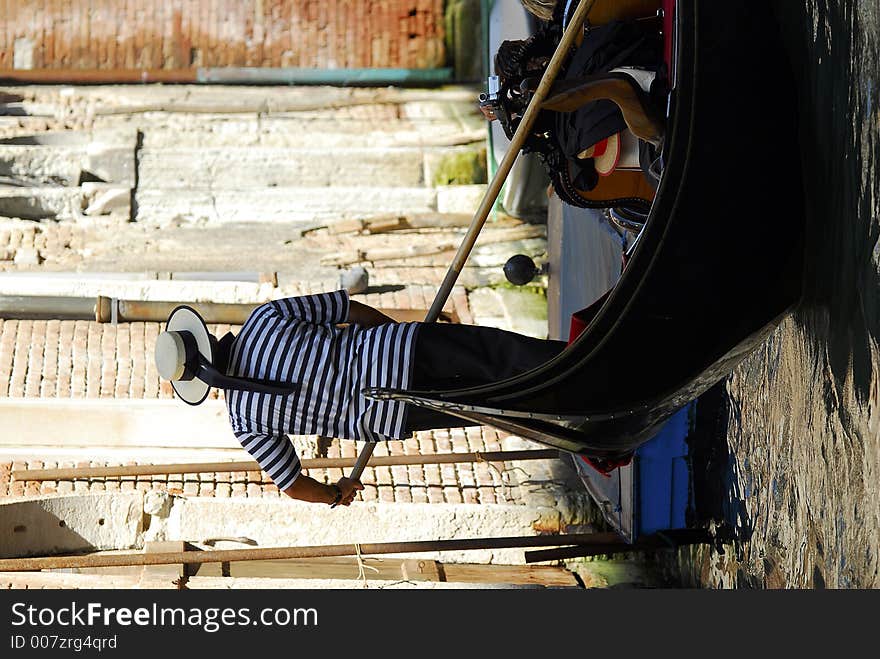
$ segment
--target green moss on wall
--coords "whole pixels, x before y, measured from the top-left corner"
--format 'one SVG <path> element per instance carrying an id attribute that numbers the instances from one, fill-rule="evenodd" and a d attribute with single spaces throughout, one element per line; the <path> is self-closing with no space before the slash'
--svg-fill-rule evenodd
<path id="1" fill-rule="evenodd" d="M 446 185 L 458 185 L 481 184 L 487 182 L 486 148 L 461 151 L 455 151 L 444 156 L 437 165 L 431 182 L 433 186 Z"/>

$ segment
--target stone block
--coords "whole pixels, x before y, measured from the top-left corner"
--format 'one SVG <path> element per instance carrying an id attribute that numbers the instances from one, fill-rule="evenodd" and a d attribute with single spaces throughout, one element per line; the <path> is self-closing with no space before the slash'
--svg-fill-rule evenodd
<path id="1" fill-rule="evenodd" d="M 86 169 L 92 174 L 103 182 L 120 184 L 122 187 L 130 189 L 135 186 L 135 172 L 136 168 L 135 157 L 135 138 L 133 133 L 131 145 L 119 146 L 97 143 L 89 144 L 86 159 Z"/>
<path id="2" fill-rule="evenodd" d="M 20 247 L 15 252 L 13 261 L 16 265 L 35 266 L 40 264 L 42 260 L 38 250 L 31 247 Z"/>
<path id="3" fill-rule="evenodd" d="M 108 186 L 104 184 L 85 183 L 82 185 L 83 191 L 83 200 L 86 205 L 84 212 L 86 216 L 101 216 L 108 215 L 126 221 L 131 220 L 131 203 L 132 191 L 130 187 Z"/>
<path id="4" fill-rule="evenodd" d="M 136 546 L 142 529 L 143 503 L 141 493 L 122 494 L 116 493 L 88 493 L 80 495 L 38 497 L 23 501 L 13 501 L 0 504 L 0 537 L 5 538 L 0 548 L 0 556 L 5 558 L 101 550 L 125 549 Z"/>
<path id="5" fill-rule="evenodd" d="M 394 486 L 394 500 L 399 503 L 410 503 L 413 501 L 412 492 L 410 488 L 406 486 Z"/>
<path id="6" fill-rule="evenodd" d="M 0 189 L 0 216 L 5 217 L 33 220 L 76 220 L 79 216 L 78 208 L 81 208 L 81 191 L 77 188 L 55 187 L 36 187 L 30 188 L 10 187 Z M 10 244 L 11 248 L 18 246 Z"/>
<path id="7" fill-rule="evenodd" d="M 459 504 L 464 502 L 461 492 L 457 487 L 448 486 L 443 488 L 443 492 L 444 496 L 446 502 L 452 504 Z"/>
<path id="8" fill-rule="evenodd" d="M 396 465 L 391 467 L 391 474 L 392 480 L 395 485 L 399 485 L 408 482 L 408 470 L 406 465 Z"/>
<path id="9" fill-rule="evenodd" d="M 478 487 L 479 496 L 480 504 L 492 504 L 497 503 L 497 499 L 494 488 L 490 487 Z"/>

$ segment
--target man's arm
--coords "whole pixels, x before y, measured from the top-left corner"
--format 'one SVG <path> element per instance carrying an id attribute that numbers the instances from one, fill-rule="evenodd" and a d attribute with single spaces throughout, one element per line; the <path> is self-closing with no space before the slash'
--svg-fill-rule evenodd
<path id="1" fill-rule="evenodd" d="M 318 325 L 323 324 L 336 324 L 345 322 L 348 315 L 349 296 L 345 289 L 332 292 L 277 299 L 267 303 L 280 317 Z"/>
<path id="2" fill-rule="evenodd" d="M 343 477 L 335 485 L 328 485 L 320 482 L 304 474 L 300 474 L 289 487 L 282 491 L 288 496 L 295 499 L 316 503 L 324 503 L 330 505 L 334 504 L 347 506 L 351 504 L 358 490 L 363 490 L 363 485 L 358 481 Z"/>
<path id="3" fill-rule="evenodd" d="M 301 464 L 291 440 L 285 435 L 273 435 L 240 431 L 233 431 L 244 448 L 250 453 L 281 491 L 292 498 L 309 502 L 333 504 L 338 494 L 336 486 L 341 494 L 338 505 L 350 505 L 358 490 L 363 490 L 363 485 L 358 481 L 342 477 L 335 485 L 326 485 L 317 481 L 302 473 Z"/>
<path id="4" fill-rule="evenodd" d="M 376 309 L 369 306 L 353 300 L 349 300 L 349 305 L 348 322 L 365 327 L 373 327 L 384 324 L 397 322 L 390 318 Z"/>

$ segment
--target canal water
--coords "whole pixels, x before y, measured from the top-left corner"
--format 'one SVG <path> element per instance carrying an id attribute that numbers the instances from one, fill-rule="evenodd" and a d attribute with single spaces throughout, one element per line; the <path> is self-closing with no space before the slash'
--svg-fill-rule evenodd
<path id="1" fill-rule="evenodd" d="M 769 174 L 800 157 L 804 164 L 808 204 L 807 257 L 804 303 L 720 387 L 726 398 L 719 427 L 726 428 L 726 441 L 712 461 L 720 497 L 715 516 L 721 544 L 680 549 L 674 555 L 672 571 L 683 586 L 718 588 L 880 588 L 880 240 L 880 188 L 877 165 L 880 120 L 880 4 L 875 0 L 773 0 L 799 89 L 802 153 L 762 153 Z M 771 68 L 787 63 L 767 62 Z"/>

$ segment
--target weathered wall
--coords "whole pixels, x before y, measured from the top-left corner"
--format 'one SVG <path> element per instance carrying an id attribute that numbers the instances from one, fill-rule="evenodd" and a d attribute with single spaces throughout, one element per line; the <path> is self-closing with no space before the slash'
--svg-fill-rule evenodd
<path id="1" fill-rule="evenodd" d="M 4 2 L 0 15 L 0 69 L 177 69 L 231 66 L 329 68 L 428 68 L 442 66 L 444 59 L 443 0 L 16 0 Z"/>

